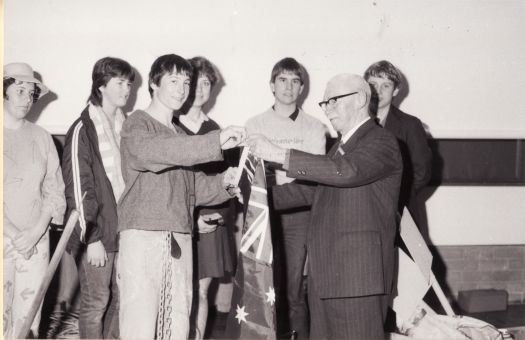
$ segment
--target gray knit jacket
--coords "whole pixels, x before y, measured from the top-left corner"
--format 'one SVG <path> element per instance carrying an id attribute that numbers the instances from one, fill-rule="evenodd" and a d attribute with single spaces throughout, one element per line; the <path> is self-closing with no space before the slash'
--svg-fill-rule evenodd
<path id="1" fill-rule="evenodd" d="M 191 233 L 193 228 L 193 214 L 195 206 L 219 204 L 231 197 L 222 185 L 222 174 L 207 177 L 204 173 L 195 171 L 191 166 L 212 161 L 222 160 L 218 130 L 205 135 L 188 136 L 180 128 L 176 127 L 176 132 L 162 124 L 145 112 L 138 109 L 125 120 L 121 133 L 121 145 L 122 171 L 125 183 L 125 189 L 118 203 L 119 232 L 128 229 L 167 231 Z"/>

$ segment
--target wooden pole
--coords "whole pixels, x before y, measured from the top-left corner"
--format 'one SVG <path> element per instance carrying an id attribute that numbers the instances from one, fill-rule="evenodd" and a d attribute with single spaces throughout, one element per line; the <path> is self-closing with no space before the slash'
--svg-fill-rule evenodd
<path id="1" fill-rule="evenodd" d="M 429 281 L 443 308 L 448 316 L 454 316 L 455 314 L 442 289 L 436 279 L 436 278 L 431 270 L 432 260 L 432 255 L 413 219 L 407 208 L 404 208 L 404 210 L 401 221 L 400 226 L 401 237 L 414 261 L 416 263 L 425 279 Z"/>
<path id="2" fill-rule="evenodd" d="M 34 319 L 41 305 L 51 281 L 53 277 L 64 252 L 69 239 L 74 229 L 76 223 L 79 217 L 79 214 L 77 210 L 73 210 L 69 218 L 53 255 L 49 265 L 48 266 L 43 280 L 38 290 L 30 310 L 24 323 L 18 333 L 15 339 L 25 339 L 29 332 Z"/>
<path id="3" fill-rule="evenodd" d="M 454 316 L 455 314 L 449 302 L 440 286 L 435 277 L 433 273 L 431 273 L 431 279 L 432 287 L 447 315 L 450 316 Z"/>

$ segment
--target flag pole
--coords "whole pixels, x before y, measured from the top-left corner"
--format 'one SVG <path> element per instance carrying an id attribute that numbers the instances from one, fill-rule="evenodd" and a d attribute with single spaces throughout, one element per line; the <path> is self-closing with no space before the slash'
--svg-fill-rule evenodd
<path id="1" fill-rule="evenodd" d="M 67 222 L 51 260 L 46 270 L 44 278 L 38 290 L 29 312 L 20 330 L 15 338 L 18 339 L 25 339 L 30 331 L 31 326 L 44 298 L 50 283 L 53 277 L 64 252 L 68 241 L 79 217 L 79 214 L 77 210 L 73 210 Z"/>
<path id="2" fill-rule="evenodd" d="M 455 314 L 449 302 L 431 269 L 432 263 L 432 255 L 413 218 L 407 208 L 404 209 L 400 225 L 400 231 L 401 237 L 414 261 L 425 278 L 426 281 L 430 283 L 444 310 L 448 316 L 454 316 Z"/>
<path id="3" fill-rule="evenodd" d="M 432 272 L 431 274 L 431 281 L 432 287 L 447 315 L 450 316 L 454 316 L 456 315 L 451 306 L 436 278 Z"/>
<path id="4" fill-rule="evenodd" d="M 242 175 L 242 168 L 245 163 L 249 153 L 249 147 L 245 146 L 243 148 L 239 162 L 239 167 L 234 180 L 233 183 L 234 185 L 238 185 L 239 182 Z"/>

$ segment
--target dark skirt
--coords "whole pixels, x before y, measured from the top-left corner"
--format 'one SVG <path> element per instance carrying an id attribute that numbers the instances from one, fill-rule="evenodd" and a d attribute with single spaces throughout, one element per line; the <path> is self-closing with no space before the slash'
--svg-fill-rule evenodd
<path id="1" fill-rule="evenodd" d="M 234 268 L 233 250 L 234 246 L 232 238 L 231 229 L 228 225 L 218 226 L 216 230 L 210 233 L 200 233 L 195 236 L 196 244 L 196 250 L 197 275 L 198 279 L 209 277 L 219 278 L 225 276 L 226 271 L 232 273 Z"/>

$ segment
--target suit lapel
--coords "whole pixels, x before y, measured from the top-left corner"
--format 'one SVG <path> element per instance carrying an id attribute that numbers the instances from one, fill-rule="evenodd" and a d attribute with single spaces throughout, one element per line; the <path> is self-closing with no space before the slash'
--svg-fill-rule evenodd
<path id="1" fill-rule="evenodd" d="M 336 154 L 338 149 L 340 145 L 341 140 L 341 136 L 338 136 L 337 140 L 336 141 L 329 151 L 328 150 L 327 156 L 330 158 L 334 158 L 335 154 Z"/>
<path id="2" fill-rule="evenodd" d="M 385 122 L 385 128 L 390 131 L 397 135 L 397 132 L 399 132 L 401 128 L 401 125 L 397 110 L 394 106 L 391 106 Z"/>
<path id="3" fill-rule="evenodd" d="M 370 119 L 355 131 L 355 132 L 347 142 L 341 146 L 342 149 L 345 154 L 351 152 L 359 144 L 359 140 L 365 135 L 372 129 L 377 126 L 374 120 Z M 335 153 L 337 154 L 335 155 L 339 154 L 341 153 Z"/>

